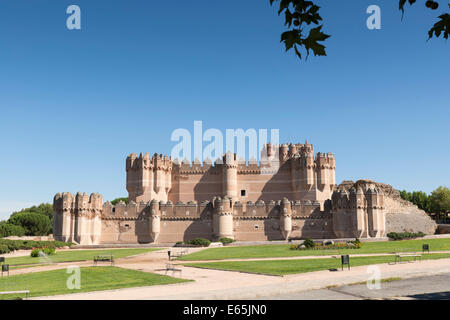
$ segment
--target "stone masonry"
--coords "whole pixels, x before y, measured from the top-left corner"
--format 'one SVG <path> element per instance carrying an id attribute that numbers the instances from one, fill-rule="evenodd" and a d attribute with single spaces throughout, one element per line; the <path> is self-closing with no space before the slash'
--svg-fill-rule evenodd
<path id="1" fill-rule="evenodd" d="M 166 156 L 156 154 L 152 156 L 131 154 L 126 159 L 126 185 L 129 195 L 129 205 L 121 202 L 116 205 L 102 201 L 102 196 L 96 193 L 89 196 L 85 194 L 57 193 L 54 198 L 54 236 L 55 240 L 70 241 L 86 245 L 124 243 L 170 243 L 189 240 L 199 237 L 215 240 L 225 237 L 241 241 L 278 240 L 293 238 L 382 237 L 386 235 L 386 205 L 393 206 L 391 197 L 385 197 L 386 190 L 376 183 L 347 182 L 337 187 L 335 179 L 336 162 L 333 153 L 318 153 L 314 156 L 313 146 L 306 142 L 301 144 L 266 145 L 260 162 L 238 160 L 235 154 L 228 153 L 213 163 L 207 159 L 202 163 L 195 161 L 191 164 L 185 160 L 180 163 Z"/>

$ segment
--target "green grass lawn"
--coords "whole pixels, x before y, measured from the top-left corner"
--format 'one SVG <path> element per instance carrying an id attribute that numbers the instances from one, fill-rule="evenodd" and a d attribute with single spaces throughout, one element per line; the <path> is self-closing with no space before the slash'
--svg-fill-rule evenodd
<path id="1" fill-rule="evenodd" d="M 285 260 L 273 260 L 251 261 L 230 261 L 216 262 L 194 263 L 189 263 L 183 264 L 186 266 L 224 270 L 231 271 L 236 271 L 274 275 L 284 275 L 301 273 L 331 269 L 335 268 L 341 270 L 341 260 L 334 258 L 323 258 L 321 259 Z M 389 263 L 394 262 L 395 259 L 393 255 L 391 256 L 354 257 L 350 258 L 351 267 L 374 264 Z M 450 258 L 450 253 L 434 254 L 429 253 L 422 256 L 422 260 L 431 259 L 435 259 Z"/>
<path id="2" fill-rule="evenodd" d="M 11 268 L 13 266 L 33 264 L 46 264 L 60 262 L 67 262 L 78 261 L 93 260 L 94 255 L 107 255 L 112 254 L 115 259 L 122 258 L 134 255 L 145 253 L 152 251 L 159 250 L 158 248 L 138 248 L 134 249 L 110 249 L 88 250 L 60 250 L 56 249 L 56 253 L 53 255 L 47 257 L 49 258 L 27 256 L 6 258 L 5 264 L 10 264 Z"/>
<path id="3" fill-rule="evenodd" d="M 80 267 L 80 289 L 68 289 L 67 285 L 68 279 L 75 273 L 67 273 L 66 269 L 48 271 L 31 273 L 0 278 L 0 291 L 7 291 L 30 290 L 30 297 L 55 295 L 94 291 L 145 286 L 161 285 L 186 282 L 191 280 L 175 278 L 168 276 L 109 266 L 110 267 Z M 0 295 L 0 299 L 13 299 L 17 297 L 25 297 L 25 293 L 18 295 Z"/>
<path id="4" fill-rule="evenodd" d="M 289 250 L 289 244 L 279 245 L 242 246 L 214 248 L 207 249 L 186 255 L 178 259 L 184 261 L 207 260 L 237 259 L 254 258 L 265 258 L 284 257 L 307 256 L 328 255 L 341 254 L 354 254 L 377 253 L 391 253 L 397 251 L 422 251 L 422 244 L 426 243 L 430 245 L 430 251 L 437 251 L 450 250 L 450 238 L 444 238 L 440 239 L 426 239 L 376 242 L 362 242 L 362 248 L 358 249 L 328 250 Z"/>

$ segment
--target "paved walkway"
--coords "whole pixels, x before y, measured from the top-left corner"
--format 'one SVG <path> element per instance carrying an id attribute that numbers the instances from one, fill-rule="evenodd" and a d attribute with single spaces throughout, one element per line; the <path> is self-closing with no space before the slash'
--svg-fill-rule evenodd
<path id="1" fill-rule="evenodd" d="M 368 266 L 354 267 L 350 270 L 332 272 L 327 270 L 286 276 L 282 277 L 252 274 L 236 272 L 194 268 L 178 265 L 182 270 L 181 274 L 168 274 L 172 276 L 195 280 L 194 282 L 161 286 L 155 286 L 103 291 L 46 297 L 42 297 L 39 299 L 96 299 L 100 300 L 133 299 L 173 299 L 177 300 L 190 299 L 198 300 L 205 299 L 255 299 L 285 294 L 292 294 L 310 290 L 324 288 L 330 286 L 339 286 L 351 283 L 366 281 L 370 277 Z M 381 278 L 389 278 L 396 277 L 407 278 L 437 274 L 450 273 L 450 259 L 441 259 L 437 260 L 425 260 L 414 263 L 409 263 L 392 265 L 386 264 L 377 265 Z M 165 274 L 164 267 L 167 262 L 167 250 L 162 250 L 122 259 L 118 259 L 116 265 L 125 268 L 161 274 Z"/>
<path id="2" fill-rule="evenodd" d="M 314 259 L 338 258 L 340 258 L 342 254 L 336 254 L 332 255 L 304 256 L 282 257 L 256 258 L 241 258 L 231 259 L 209 260 L 177 260 L 173 262 L 182 264 L 191 263 L 206 263 L 213 262 L 236 261 L 254 261 L 277 260 L 291 260 Z M 365 254 L 349 254 L 350 257 L 360 257 L 381 256 L 393 256 L 393 253 L 367 253 Z M 435 253 L 450 253 L 450 251 L 430 251 L 430 254 Z M 419 254 L 422 254 L 421 250 L 416 252 Z M 423 254 L 426 255 L 427 253 Z"/>
<path id="3" fill-rule="evenodd" d="M 450 273 L 444 273 L 446 274 L 430 275 L 379 283 L 379 287 L 368 287 L 366 283 L 355 285 L 347 285 L 325 289 L 310 290 L 295 293 L 274 295 L 264 297 L 264 299 L 277 300 L 350 300 L 373 299 L 417 300 L 450 300 Z"/>

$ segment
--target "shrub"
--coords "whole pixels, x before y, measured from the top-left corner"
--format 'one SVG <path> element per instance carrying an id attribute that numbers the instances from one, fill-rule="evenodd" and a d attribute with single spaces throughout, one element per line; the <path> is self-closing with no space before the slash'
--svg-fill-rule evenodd
<path id="1" fill-rule="evenodd" d="M 180 245 L 183 244 L 183 241 L 178 241 L 177 240 L 176 245 Z"/>
<path id="2" fill-rule="evenodd" d="M 43 248 L 34 248 L 31 253 L 30 256 L 33 257 L 39 257 L 41 254 L 41 252 L 46 255 L 53 255 L 55 252 L 55 248 L 53 247 L 45 247 Z"/>
<path id="3" fill-rule="evenodd" d="M 25 230 L 20 226 L 8 223 L 4 221 L 0 223 L 0 238 L 4 237 L 15 236 L 22 236 L 25 234 Z"/>
<path id="4" fill-rule="evenodd" d="M 196 238 L 188 243 L 198 246 L 207 247 L 210 245 L 211 241 L 207 239 L 201 238 Z"/>
<path id="5" fill-rule="evenodd" d="M 56 251 L 54 247 L 45 247 L 47 248 L 43 248 L 43 250 L 42 250 L 44 254 L 48 255 L 52 255 L 55 254 L 55 250 Z"/>
<path id="6" fill-rule="evenodd" d="M 425 236 L 425 234 L 421 232 L 414 233 L 410 232 L 403 232 L 399 233 L 395 232 L 391 232 L 386 235 L 392 240 L 396 240 L 411 239 Z"/>
<path id="7" fill-rule="evenodd" d="M 310 239 L 306 239 L 302 244 L 298 245 L 290 245 L 289 249 L 292 250 L 330 250 L 353 249 L 357 249 L 361 248 L 362 244 L 358 239 L 353 240 L 353 241 L 334 243 L 324 245 L 321 243 L 314 243 L 314 241 Z"/>
<path id="8" fill-rule="evenodd" d="M 235 240 L 230 238 L 224 237 L 222 238 L 220 238 L 219 241 L 220 242 L 224 245 L 229 244 L 235 242 Z"/>
<path id="9" fill-rule="evenodd" d="M 43 241 L 21 240 L 16 240 L 0 239 L 0 245 L 4 245 L 9 248 L 10 251 L 19 250 L 31 249 L 45 247 L 58 248 L 66 246 L 70 246 L 69 247 L 73 245 L 73 243 L 69 243 L 58 241 Z"/>
<path id="10" fill-rule="evenodd" d="M 3 244 L 0 244 L 0 254 L 5 254 L 10 252 L 10 250 L 8 246 Z"/>
<path id="11" fill-rule="evenodd" d="M 40 248 L 36 248 L 32 250 L 30 256 L 33 257 L 39 257 L 39 255 L 41 250 Z"/>
<path id="12" fill-rule="evenodd" d="M 314 248 L 316 245 L 312 239 L 308 238 L 307 239 L 306 238 L 302 244 L 307 248 L 310 249 L 310 248 Z"/>
<path id="13" fill-rule="evenodd" d="M 26 212 L 22 212 L 11 216 L 8 223 L 20 226 L 25 230 L 25 235 L 30 236 L 43 236 L 48 235 L 52 227 L 51 221 L 49 217 L 43 214 L 37 213 Z"/>
<path id="14" fill-rule="evenodd" d="M 361 248 L 362 244 L 360 240 L 357 237 L 356 239 L 352 241 L 348 241 L 346 244 L 346 247 L 349 248 L 353 248 L 357 249 Z"/>

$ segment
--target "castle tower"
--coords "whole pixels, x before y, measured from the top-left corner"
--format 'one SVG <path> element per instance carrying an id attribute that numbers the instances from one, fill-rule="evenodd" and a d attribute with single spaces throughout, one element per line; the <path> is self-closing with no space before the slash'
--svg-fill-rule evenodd
<path id="1" fill-rule="evenodd" d="M 150 234 L 152 238 L 153 242 L 157 242 L 160 232 L 160 220 L 161 222 L 160 210 L 158 201 L 154 200 L 153 199 L 150 203 L 150 213 L 149 220 Z"/>
<path id="2" fill-rule="evenodd" d="M 93 243 L 90 237 L 90 232 L 88 224 L 89 198 L 86 193 L 82 194 L 78 192 L 75 197 L 75 208 L 74 215 L 75 219 L 74 224 L 74 241 L 81 244 L 81 243 L 89 245 Z"/>
<path id="3" fill-rule="evenodd" d="M 54 212 L 53 227 L 53 231 L 54 239 L 60 241 L 68 242 L 73 241 L 72 236 L 71 228 L 72 224 L 72 207 L 74 199 L 71 193 L 64 193 L 63 194 L 57 193 L 54 198 L 53 204 Z"/>
<path id="4" fill-rule="evenodd" d="M 230 197 L 224 197 L 223 199 L 219 198 L 215 198 L 214 205 L 213 228 L 214 236 L 218 239 L 226 237 L 226 238 L 230 238 L 234 239 L 233 225 L 233 221 L 232 200 Z"/>
<path id="5" fill-rule="evenodd" d="M 141 152 L 139 157 L 133 153 L 128 156 L 126 161 L 127 183 L 126 187 L 129 194 L 129 200 L 138 203 L 142 201 L 147 202 L 153 199 L 167 201 L 168 199 L 168 194 L 172 186 L 171 173 L 173 164 L 171 159 L 166 156 L 155 154 L 151 159 L 147 152 L 143 157 Z"/>
<path id="6" fill-rule="evenodd" d="M 306 153 L 305 166 L 305 182 L 306 190 L 311 190 L 314 185 L 315 175 L 314 176 L 315 166 L 315 162 L 312 153 Z"/>
<path id="7" fill-rule="evenodd" d="M 295 155 L 296 155 L 298 151 L 297 150 L 297 146 L 291 143 L 290 145 L 289 143 L 288 150 L 288 154 L 289 158 L 291 158 Z"/>
<path id="8" fill-rule="evenodd" d="M 365 212 L 365 199 L 363 190 L 359 186 L 356 192 L 353 187 L 350 193 L 350 201 L 353 208 L 354 215 L 352 216 L 353 220 L 352 227 L 353 232 L 353 236 L 357 238 L 366 237 L 368 236 L 367 227 L 367 218 Z"/>
<path id="9" fill-rule="evenodd" d="M 333 153 L 329 152 L 328 154 L 327 152 L 328 166 L 329 171 L 328 176 L 328 180 L 330 188 L 330 190 L 333 190 L 336 185 L 335 171 L 336 167 L 336 161 Z"/>
<path id="10" fill-rule="evenodd" d="M 54 198 L 54 219 L 53 224 L 55 240 L 70 242 L 76 242 L 83 245 L 99 244 L 101 236 L 101 215 L 103 210 L 102 197 L 100 194 L 94 193 L 89 196 L 86 193 L 82 194 L 79 191 L 74 198 L 71 193 L 56 194 Z"/>
<path id="11" fill-rule="evenodd" d="M 89 200 L 91 208 L 91 242 L 95 245 L 100 244 L 102 227 L 101 215 L 103 206 L 103 200 L 101 195 L 97 193 L 92 193 Z"/>
<path id="12" fill-rule="evenodd" d="M 289 152 L 288 145 L 286 144 L 282 144 L 279 150 L 279 154 L 280 166 L 284 164 L 289 158 Z"/>
<path id="13" fill-rule="evenodd" d="M 286 198 L 284 198 L 281 202 L 280 208 L 281 210 L 279 217 L 280 217 L 280 230 L 282 235 L 284 239 L 288 239 L 292 231 L 292 215 L 291 202 Z"/>
<path id="14" fill-rule="evenodd" d="M 234 201 L 238 200 L 237 179 L 237 173 L 238 163 L 236 154 L 230 153 L 232 152 L 227 152 L 223 157 L 223 192 L 224 196 L 230 197 Z"/>
<path id="15" fill-rule="evenodd" d="M 155 154 L 153 158 L 155 174 L 154 188 L 155 194 L 155 199 L 164 201 L 168 201 L 168 194 L 171 188 L 171 176 L 172 162 L 167 156 L 159 155 Z"/>
<path id="16" fill-rule="evenodd" d="M 348 193 L 344 190 L 337 190 L 332 195 L 332 206 L 333 212 L 332 216 L 333 222 L 333 231 L 336 237 L 343 238 L 349 236 L 352 226 L 352 213 L 347 211 L 352 207 L 349 204 L 349 197 Z"/>
<path id="17" fill-rule="evenodd" d="M 383 206 L 384 198 L 383 194 L 378 192 L 375 188 L 369 188 L 366 193 L 367 203 L 368 228 L 369 237 L 383 237 L 385 234 L 385 215 Z"/>
<path id="18" fill-rule="evenodd" d="M 328 166 L 328 162 L 326 157 L 325 154 L 318 152 L 316 156 L 317 174 L 317 183 L 318 187 L 322 190 L 324 190 L 328 183 L 328 171 L 329 173 Z"/>

